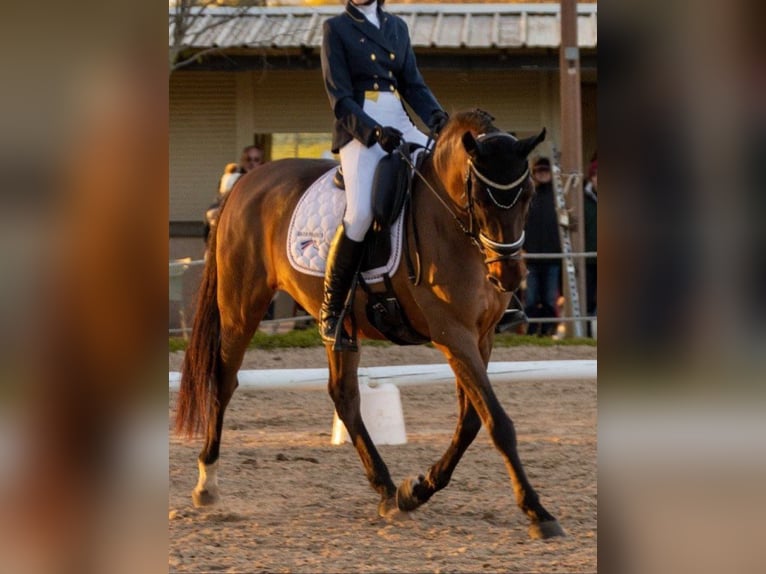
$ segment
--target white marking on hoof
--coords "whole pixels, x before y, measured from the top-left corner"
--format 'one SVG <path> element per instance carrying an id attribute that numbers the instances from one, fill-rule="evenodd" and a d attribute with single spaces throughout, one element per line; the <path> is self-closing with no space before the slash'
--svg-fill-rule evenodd
<path id="1" fill-rule="evenodd" d="M 218 461 L 207 466 L 203 462 L 198 460 L 199 476 L 198 482 L 195 488 L 192 492 L 192 499 L 195 507 L 208 506 L 215 504 L 219 499 L 219 492 L 217 475 L 218 471 Z"/>

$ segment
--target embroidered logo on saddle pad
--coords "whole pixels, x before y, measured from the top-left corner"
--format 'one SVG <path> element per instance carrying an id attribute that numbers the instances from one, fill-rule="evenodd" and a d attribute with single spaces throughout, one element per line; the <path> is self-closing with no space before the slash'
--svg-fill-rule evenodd
<path id="1" fill-rule="evenodd" d="M 345 208 L 345 192 L 333 185 L 333 176 L 337 168 L 333 167 L 310 186 L 300 199 L 292 215 L 287 238 L 287 252 L 290 263 L 297 271 L 314 276 L 324 276 L 327 256 L 331 241 L 341 221 Z M 391 253 L 386 265 L 363 271 L 361 276 L 369 284 L 381 282 L 384 275 L 393 274 L 398 267 L 401 258 L 403 213 L 391 227 Z"/>

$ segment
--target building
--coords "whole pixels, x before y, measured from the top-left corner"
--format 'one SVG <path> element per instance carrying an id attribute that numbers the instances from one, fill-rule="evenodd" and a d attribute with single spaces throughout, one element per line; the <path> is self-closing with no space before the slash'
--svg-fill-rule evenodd
<path id="1" fill-rule="evenodd" d="M 293 6 L 242 9 L 232 8 L 209 9 L 193 20 L 181 39 L 170 11 L 170 48 L 179 48 L 175 63 L 188 62 L 170 73 L 170 258 L 202 258 L 202 214 L 213 199 L 224 164 L 236 160 L 242 147 L 255 142 L 265 144 L 270 159 L 291 156 L 318 157 L 329 152 L 332 115 L 321 79 L 320 54 L 322 21 L 344 10 L 341 4 L 317 7 Z M 541 153 L 549 154 L 559 138 L 559 3 L 530 4 L 386 4 L 386 10 L 401 16 L 408 23 L 419 67 L 430 87 L 448 111 L 479 107 L 495 115 L 498 125 L 523 137 L 546 126 L 549 134 Z M 578 4 L 578 40 L 580 51 L 582 94 L 583 154 L 586 162 L 596 149 L 596 90 L 597 4 Z"/>

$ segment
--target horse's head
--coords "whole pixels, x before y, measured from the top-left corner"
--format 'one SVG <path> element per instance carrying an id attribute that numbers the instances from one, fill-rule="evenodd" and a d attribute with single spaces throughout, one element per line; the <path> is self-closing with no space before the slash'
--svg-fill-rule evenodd
<path id="1" fill-rule="evenodd" d="M 528 155 L 545 137 L 545 128 L 536 136 L 520 139 L 495 127 L 492 123 L 493 118 L 482 111 L 457 113 L 445 127 L 435 150 L 434 161 L 446 190 L 468 217 L 468 231 L 484 254 L 488 280 L 501 292 L 513 291 L 520 285 L 525 269 L 521 257 L 526 219 L 534 189 L 529 172 Z"/>

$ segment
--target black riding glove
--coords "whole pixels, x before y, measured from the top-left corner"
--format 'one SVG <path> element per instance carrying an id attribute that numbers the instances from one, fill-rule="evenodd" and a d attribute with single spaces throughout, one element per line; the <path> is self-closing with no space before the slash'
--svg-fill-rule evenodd
<path id="1" fill-rule="evenodd" d="M 448 114 L 442 110 L 437 110 L 432 114 L 428 124 L 428 126 L 431 131 L 433 136 L 436 137 L 440 132 L 444 126 L 447 122 L 449 118 Z"/>
<path id="2" fill-rule="evenodd" d="M 386 153 L 391 153 L 399 146 L 402 140 L 402 133 L 398 130 L 390 126 L 384 127 L 377 126 L 375 129 L 374 135 L 377 142 Z"/>

